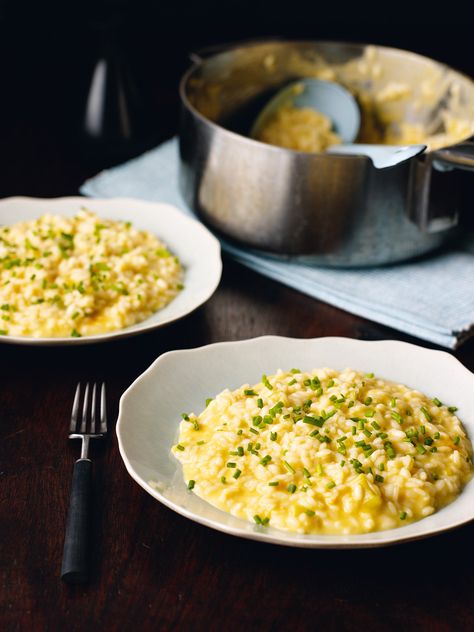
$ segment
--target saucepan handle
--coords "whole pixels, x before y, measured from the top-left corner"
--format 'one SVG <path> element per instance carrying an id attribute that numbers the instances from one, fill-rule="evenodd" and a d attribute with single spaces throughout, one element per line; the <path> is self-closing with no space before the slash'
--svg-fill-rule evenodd
<path id="1" fill-rule="evenodd" d="M 409 217 L 423 232 L 428 233 L 444 232 L 458 225 L 459 214 L 455 204 L 436 204 L 432 194 L 433 178 L 442 177 L 445 172 L 449 178 L 449 172 L 456 170 L 469 171 L 474 171 L 474 142 L 470 140 L 452 146 L 432 151 L 416 162 L 412 176 L 409 209 Z"/>
<path id="2" fill-rule="evenodd" d="M 442 170 L 459 169 L 471 171 L 474 171 L 474 142 L 470 141 L 466 141 L 450 147 L 437 150 L 432 153 L 433 163 L 433 167 Z"/>

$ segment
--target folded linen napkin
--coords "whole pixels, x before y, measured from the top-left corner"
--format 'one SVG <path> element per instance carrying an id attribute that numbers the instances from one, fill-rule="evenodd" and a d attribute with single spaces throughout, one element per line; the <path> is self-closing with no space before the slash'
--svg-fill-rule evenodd
<path id="1" fill-rule="evenodd" d="M 276 260 L 259 252 L 240 247 L 221 239 L 223 249 L 239 262 L 258 272 L 316 298 L 353 313 L 448 348 L 455 348 L 474 333 L 474 235 L 470 235 L 457 245 L 431 257 L 397 265 L 368 269 L 333 269 L 316 267 L 293 260 Z M 133 197 L 171 203 L 186 213 L 192 214 L 178 191 L 178 143 L 173 139 L 122 165 L 102 172 L 85 182 L 79 190 L 85 195 L 96 197 Z"/>

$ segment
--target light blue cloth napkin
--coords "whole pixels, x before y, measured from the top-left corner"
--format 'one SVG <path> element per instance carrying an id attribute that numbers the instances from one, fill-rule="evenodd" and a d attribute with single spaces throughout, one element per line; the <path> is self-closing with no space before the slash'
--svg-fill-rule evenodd
<path id="1" fill-rule="evenodd" d="M 381 268 L 348 270 L 313 267 L 299 262 L 275 260 L 258 252 L 238 247 L 223 240 L 221 247 L 239 262 L 258 272 L 314 297 L 350 312 L 448 348 L 454 348 L 474 333 L 474 234 L 455 248 L 419 261 Z M 191 215 L 178 190 L 178 144 L 175 138 L 146 153 L 124 164 L 102 172 L 83 184 L 80 193 L 95 197 L 132 197 L 170 203 Z"/>

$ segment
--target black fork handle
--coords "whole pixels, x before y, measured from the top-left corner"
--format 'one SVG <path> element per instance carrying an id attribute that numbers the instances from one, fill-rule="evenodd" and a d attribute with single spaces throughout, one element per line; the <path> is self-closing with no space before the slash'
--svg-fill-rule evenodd
<path id="1" fill-rule="evenodd" d="M 69 508 L 66 527 L 61 574 L 61 579 L 69 583 L 85 583 L 89 578 L 90 530 L 92 486 L 92 462 L 88 459 L 80 459 L 75 462 L 72 481 Z"/>

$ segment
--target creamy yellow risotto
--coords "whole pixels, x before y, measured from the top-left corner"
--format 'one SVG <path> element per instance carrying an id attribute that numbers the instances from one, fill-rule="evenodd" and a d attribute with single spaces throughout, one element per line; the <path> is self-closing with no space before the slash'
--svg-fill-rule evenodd
<path id="1" fill-rule="evenodd" d="M 340 136 L 332 131 L 332 123 L 329 118 L 321 113 L 310 108 L 297 108 L 287 105 L 279 109 L 266 123 L 257 136 L 258 140 L 270 144 L 305 152 L 322 152 L 332 145 L 341 144 L 342 140 Z"/>
<path id="2" fill-rule="evenodd" d="M 188 488 L 216 507 L 257 524 L 302 533 L 355 534 L 398 527 L 429 515 L 453 500 L 472 476 L 472 446 L 455 412 L 456 408 L 407 387 L 349 369 L 339 372 L 325 368 L 303 372 L 298 369 L 262 377 L 262 382 L 244 386 L 234 391 L 225 390 L 208 402 L 202 414 L 183 414 L 178 442 L 171 450 L 181 463 Z"/>
<path id="3" fill-rule="evenodd" d="M 182 288 L 183 271 L 179 261 L 158 238 L 148 232 L 135 229 L 131 223 L 100 218 L 85 208 L 72 217 L 45 215 L 36 220 L 22 222 L 0 228 L 0 335 L 43 337 L 79 337 L 117 330 L 140 322 L 170 302 Z"/>

